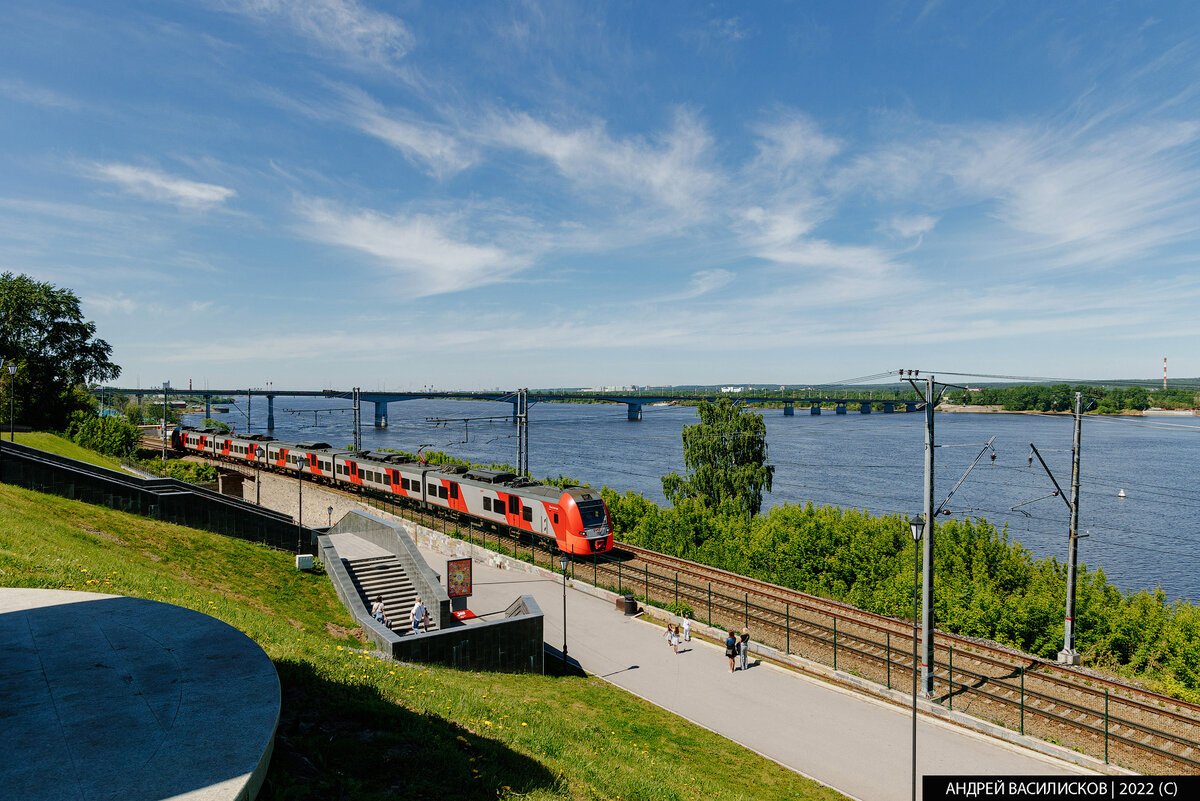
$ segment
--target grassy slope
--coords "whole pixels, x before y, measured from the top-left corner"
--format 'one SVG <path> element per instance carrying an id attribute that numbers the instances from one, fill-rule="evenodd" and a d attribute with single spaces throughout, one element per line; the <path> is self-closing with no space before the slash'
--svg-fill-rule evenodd
<path id="1" fill-rule="evenodd" d="M 82 447 L 64 438 L 54 434 L 41 432 L 17 433 L 14 439 L 17 443 L 76 460 L 106 468 L 117 470 L 121 469 L 119 461 Z"/>
<path id="2" fill-rule="evenodd" d="M 267 784 L 260 798 L 482 798 L 759 799 L 832 799 L 840 796 L 719 737 L 611 687 L 599 679 L 464 673 L 446 669 L 399 665 L 372 657 L 346 632 L 354 625 L 323 576 L 294 571 L 288 554 L 231 539 L 0 485 L 0 585 L 78 589 L 141 597 L 197 609 L 232 624 L 256 640 L 275 661 L 283 685 L 284 710 Z"/>

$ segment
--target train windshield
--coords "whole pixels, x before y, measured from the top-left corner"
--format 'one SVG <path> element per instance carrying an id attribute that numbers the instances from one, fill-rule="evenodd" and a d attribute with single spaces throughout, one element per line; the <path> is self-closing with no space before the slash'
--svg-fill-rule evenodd
<path id="1" fill-rule="evenodd" d="M 578 506 L 582 519 L 582 524 L 584 528 L 593 528 L 601 525 L 606 522 L 605 508 L 603 501 L 578 502 Z"/>

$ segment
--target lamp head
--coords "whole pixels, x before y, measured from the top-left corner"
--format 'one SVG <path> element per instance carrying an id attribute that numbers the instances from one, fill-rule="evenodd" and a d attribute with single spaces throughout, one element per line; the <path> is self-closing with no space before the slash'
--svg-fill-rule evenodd
<path id="1" fill-rule="evenodd" d="M 915 516 L 909 519 L 909 523 L 910 529 L 914 542 L 920 541 L 922 536 L 925 525 L 925 521 L 922 516 Z"/>
<path id="2" fill-rule="evenodd" d="M 563 553 L 560 557 L 560 567 L 565 574 L 569 561 L 569 556 Z"/>
<path id="3" fill-rule="evenodd" d="M 10 376 L 14 376 L 17 371 L 17 364 L 15 360 L 9 363 L 7 368 Z"/>

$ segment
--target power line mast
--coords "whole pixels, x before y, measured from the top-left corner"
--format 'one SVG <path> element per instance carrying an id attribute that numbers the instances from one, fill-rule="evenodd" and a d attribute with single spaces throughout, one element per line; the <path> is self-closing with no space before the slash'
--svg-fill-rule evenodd
<path id="1" fill-rule="evenodd" d="M 934 663 L 933 618 L 935 513 L 934 515 L 934 409 L 936 405 L 934 379 L 932 375 L 927 377 L 925 391 L 925 438 L 923 495 L 926 532 L 923 542 L 922 566 L 923 574 L 922 599 L 922 644 L 921 687 L 925 696 L 933 695 L 933 678 L 932 667 Z"/>
<path id="2" fill-rule="evenodd" d="M 357 452 L 362 450 L 361 425 L 360 387 L 352 387 L 352 393 L 353 423 L 353 450 Z"/>
<path id="3" fill-rule="evenodd" d="M 1080 459 L 1082 408 L 1082 392 L 1075 392 L 1071 499 L 1070 503 L 1069 556 L 1064 627 L 1064 642 L 1063 649 L 1058 656 L 1058 661 L 1063 664 L 1079 665 L 1081 661 L 1079 653 L 1074 649 L 1074 630 L 1078 533 L 1078 509 L 1080 478 Z"/>
<path id="4" fill-rule="evenodd" d="M 1078 540 L 1088 535 L 1080 535 L 1078 531 L 1078 510 L 1080 478 L 1082 404 L 1082 392 L 1075 392 L 1072 461 L 1072 479 L 1070 500 L 1064 499 L 1070 514 L 1068 552 L 1068 569 L 1064 621 L 1064 645 L 1058 656 L 1058 663 L 1068 665 L 1079 665 L 1082 659 L 1074 646 L 1074 634 L 1077 558 Z M 1036 456 L 1055 487 L 1055 495 L 1063 496 L 1062 490 L 1036 447 L 1030 442 L 1031 453 Z"/>
<path id="5" fill-rule="evenodd" d="M 518 426 L 517 437 L 518 442 L 517 465 L 518 474 L 525 477 L 529 476 L 529 448 L 528 389 L 524 388 L 517 391 L 517 398 L 515 420 Z"/>

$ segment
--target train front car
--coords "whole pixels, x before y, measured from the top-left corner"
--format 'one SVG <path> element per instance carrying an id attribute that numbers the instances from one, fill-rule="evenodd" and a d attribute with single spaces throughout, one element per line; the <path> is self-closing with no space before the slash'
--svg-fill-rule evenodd
<path id="1" fill-rule="evenodd" d="M 556 539 L 561 550 L 572 554 L 579 555 L 607 552 L 613 548 L 613 526 L 607 507 L 599 493 L 589 488 L 574 487 L 564 491 L 559 501 L 563 516 L 563 522 L 555 527 Z"/>

